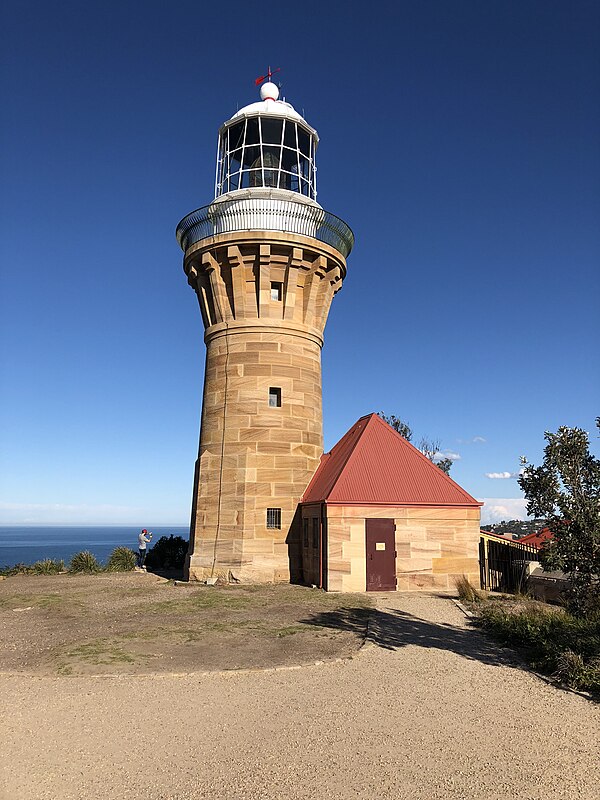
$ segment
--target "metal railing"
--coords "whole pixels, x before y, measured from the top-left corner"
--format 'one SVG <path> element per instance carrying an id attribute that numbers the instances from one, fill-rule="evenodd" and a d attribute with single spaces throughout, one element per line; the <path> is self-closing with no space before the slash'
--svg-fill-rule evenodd
<path id="1" fill-rule="evenodd" d="M 350 228 L 343 220 L 315 205 L 287 200 L 271 198 L 241 198 L 214 202 L 192 212 L 182 219 L 176 230 L 177 240 L 184 252 L 192 245 L 206 238 L 225 233 L 249 230 L 271 230 L 292 233 L 314 238 L 331 246 L 346 258 L 354 245 L 354 235 Z"/>
<path id="2" fill-rule="evenodd" d="M 532 561 L 537 561 L 539 557 L 539 549 L 534 546 L 523 544 L 516 541 L 486 541 L 481 536 L 479 550 L 479 560 L 481 589 L 514 593 L 524 591 L 527 564 Z"/>

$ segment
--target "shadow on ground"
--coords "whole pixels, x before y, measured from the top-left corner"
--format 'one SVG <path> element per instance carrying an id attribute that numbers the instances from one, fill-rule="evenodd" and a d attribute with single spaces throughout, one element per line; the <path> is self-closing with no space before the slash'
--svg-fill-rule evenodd
<path id="1" fill-rule="evenodd" d="M 489 665 L 503 665 L 523 668 L 523 664 L 515 653 L 502 648 L 497 644 L 489 640 L 477 630 L 432 622 L 398 610 L 385 610 L 354 608 L 344 608 L 331 611 L 322 612 L 303 620 L 305 624 L 363 635 L 368 618 L 367 641 L 379 647 L 389 650 L 396 650 L 409 645 L 450 651 L 471 660 L 476 660 Z"/>

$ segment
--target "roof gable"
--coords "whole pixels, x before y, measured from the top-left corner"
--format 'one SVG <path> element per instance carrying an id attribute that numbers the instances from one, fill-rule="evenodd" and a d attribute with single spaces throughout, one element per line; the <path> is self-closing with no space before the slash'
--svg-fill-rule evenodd
<path id="1" fill-rule="evenodd" d="M 324 455 L 302 499 L 303 502 L 316 502 L 399 505 L 432 505 L 481 506 L 477 501 L 376 414 L 372 413 L 359 419 L 328 454 Z"/>

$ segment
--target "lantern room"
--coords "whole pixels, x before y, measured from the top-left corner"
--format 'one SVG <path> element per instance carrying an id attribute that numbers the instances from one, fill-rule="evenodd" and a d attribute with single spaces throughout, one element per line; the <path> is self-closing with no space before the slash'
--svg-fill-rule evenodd
<path id="1" fill-rule="evenodd" d="M 223 125 L 219 133 L 219 145 L 215 193 L 215 198 L 236 190 L 257 188 L 280 189 L 298 193 L 312 200 L 316 200 L 316 176 L 315 153 L 318 142 L 318 134 L 290 104 L 279 99 L 279 89 L 274 83 L 266 82 L 260 89 L 261 101 L 245 106 Z"/>

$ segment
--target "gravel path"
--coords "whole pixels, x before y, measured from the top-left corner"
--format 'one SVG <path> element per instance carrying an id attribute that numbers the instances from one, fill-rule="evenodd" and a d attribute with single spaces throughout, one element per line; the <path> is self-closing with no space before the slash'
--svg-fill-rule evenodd
<path id="1" fill-rule="evenodd" d="M 380 614 L 372 630 L 372 641 L 355 659 L 295 670 L 186 676 L 89 678 L 2 676 L 0 682 L 0 797 L 4 800 L 151 800 L 313 798 L 469 799 L 590 800 L 600 797 L 600 706 L 542 683 L 465 624 L 465 618 L 449 599 L 420 595 L 379 595 Z"/>

